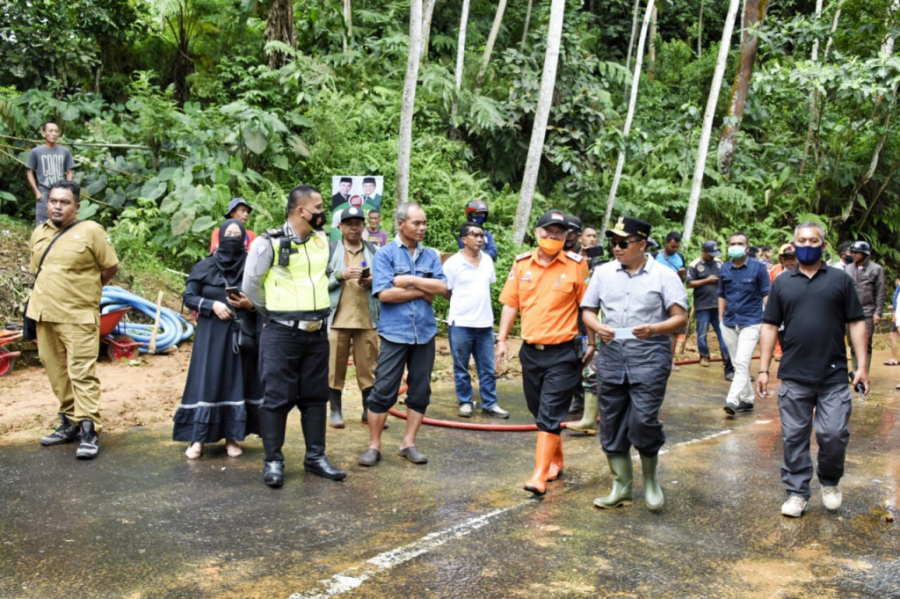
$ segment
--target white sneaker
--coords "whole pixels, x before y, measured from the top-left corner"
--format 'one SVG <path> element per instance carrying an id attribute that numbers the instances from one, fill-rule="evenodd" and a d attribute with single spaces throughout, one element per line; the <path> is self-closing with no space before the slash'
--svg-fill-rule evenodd
<path id="1" fill-rule="evenodd" d="M 840 488 L 837 486 L 821 486 L 822 501 L 825 508 L 831 511 L 836 511 L 840 509 L 842 504 L 842 494 Z"/>
<path id="2" fill-rule="evenodd" d="M 458 416 L 467 418 L 471 417 L 473 409 L 473 404 L 469 402 L 470 403 L 466 403 L 460 404 L 458 411 Z"/>
<path id="3" fill-rule="evenodd" d="M 795 518 L 801 517 L 804 511 L 806 511 L 808 504 L 807 500 L 798 496 L 791 496 L 782 506 L 781 511 L 784 516 Z"/>

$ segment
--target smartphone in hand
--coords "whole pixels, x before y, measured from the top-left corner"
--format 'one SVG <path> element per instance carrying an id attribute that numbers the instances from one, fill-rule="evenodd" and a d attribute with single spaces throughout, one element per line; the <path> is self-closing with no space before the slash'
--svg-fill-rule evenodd
<path id="1" fill-rule="evenodd" d="M 227 296 L 233 299 L 238 300 L 240 299 L 240 292 L 237 286 L 230 286 L 225 289 Z"/>

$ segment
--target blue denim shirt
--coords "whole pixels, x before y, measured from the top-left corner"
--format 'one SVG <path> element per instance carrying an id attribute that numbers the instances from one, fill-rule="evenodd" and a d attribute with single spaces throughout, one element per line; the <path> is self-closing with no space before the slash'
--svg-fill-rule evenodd
<path id="1" fill-rule="evenodd" d="M 770 293 L 770 282 L 766 264 L 748 257 L 744 265 L 736 268 L 733 261 L 728 261 L 721 267 L 717 295 L 726 299 L 726 308 L 723 320 L 724 325 L 730 327 L 744 327 L 761 324 L 763 315 L 763 299 Z"/>
<path id="2" fill-rule="evenodd" d="M 415 255 L 411 256 L 408 249 L 398 237 L 375 253 L 373 269 L 373 294 L 377 296 L 382 291 L 393 288 L 394 277 L 398 275 L 412 275 L 425 278 L 433 278 L 446 282 L 438 252 L 419 243 L 415 251 Z M 401 303 L 382 303 L 378 328 L 379 335 L 394 343 L 415 344 L 425 344 L 437 335 L 437 325 L 432 305 L 424 299 L 415 299 Z"/>

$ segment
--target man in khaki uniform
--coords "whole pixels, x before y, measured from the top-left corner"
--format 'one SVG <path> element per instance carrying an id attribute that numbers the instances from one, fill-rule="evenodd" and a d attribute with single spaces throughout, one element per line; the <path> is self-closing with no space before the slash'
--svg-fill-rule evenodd
<path id="1" fill-rule="evenodd" d="M 340 219 L 341 241 L 336 241 L 331 260 L 331 274 L 329 278 L 329 292 L 331 303 L 335 308 L 329 318 L 329 334 L 330 356 L 329 380 L 331 413 L 331 427 L 343 429 L 342 404 L 342 394 L 352 342 L 352 350 L 357 373 L 357 380 L 363 399 L 363 422 L 368 422 L 367 401 L 374 383 L 374 371 L 379 351 L 379 341 L 377 327 L 380 307 L 379 302 L 372 294 L 372 266 L 377 248 L 361 238 L 364 228 L 364 211 L 357 207 L 351 207 L 343 210 Z"/>
<path id="2" fill-rule="evenodd" d="M 118 270 L 118 259 L 104 228 L 93 221 L 77 221 L 80 197 L 80 187 L 72 181 L 59 181 L 51 187 L 48 200 L 50 220 L 37 227 L 31 238 L 31 270 L 37 274 L 26 315 L 36 321 L 39 355 L 48 375 L 52 389 L 60 403 L 59 413 L 61 425 L 54 433 L 40 439 L 43 446 L 60 445 L 81 439 L 76 455 L 80 459 L 91 459 L 97 455 L 99 447 L 98 434 L 102 427 L 99 410 L 100 389 L 95 369 L 99 348 L 99 309 L 102 287 L 110 281 Z M 62 235 L 49 251 L 41 264 L 41 258 L 56 235 Z"/>

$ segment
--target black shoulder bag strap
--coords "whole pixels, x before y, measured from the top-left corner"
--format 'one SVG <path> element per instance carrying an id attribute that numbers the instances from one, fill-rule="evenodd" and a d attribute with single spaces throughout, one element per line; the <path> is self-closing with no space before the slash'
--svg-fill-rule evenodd
<path id="1" fill-rule="evenodd" d="M 23 341 L 34 341 L 37 337 L 37 332 L 36 321 L 27 317 L 28 300 L 26 303 L 23 312 Z M 36 281 L 42 269 L 43 263 L 50 250 L 58 239 L 62 237 L 67 231 L 83 221 L 75 221 L 60 231 L 52 240 L 42 255 L 36 272 L 33 280 Z"/>
<path id="2" fill-rule="evenodd" d="M 35 280 L 36 280 L 42 269 L 43 262 L 51 249 L 57 240 L 59 239 L 67 232 L 82 221 L 77 220 L 64 228 L 53 238 L 48 246 L 43 253 L 36 272 L 35 275 Z"/>

